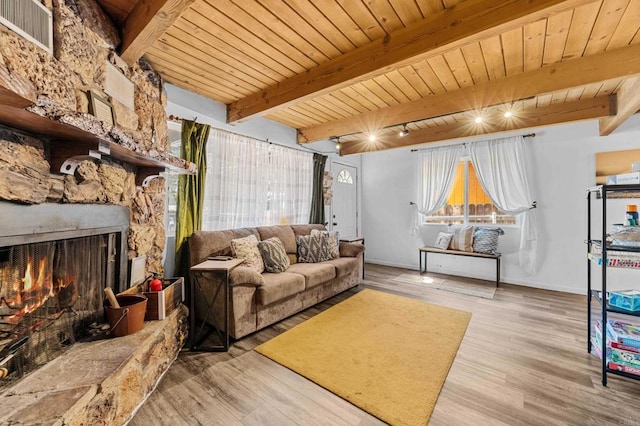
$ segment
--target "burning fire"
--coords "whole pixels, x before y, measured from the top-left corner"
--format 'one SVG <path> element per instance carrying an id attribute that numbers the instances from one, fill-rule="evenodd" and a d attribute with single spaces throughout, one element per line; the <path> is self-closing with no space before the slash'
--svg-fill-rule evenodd
<path id="1" fill-rule="evenodd" d="M 17 323 L 25 315 L 34 311 L 46 303 L 49 298 L 54 296 L 58 293 L 59 289 L 66 285 L 59 279 L 56 286 L 53 285 L 51 274 L 47 270 L 47 259 L 43 258 L 38 262 L 37 274 L 34 274 L 33 262 L 30 258 L 25 270 L 24 277 L 14 284 L 13 288 L 15 296 L 7 305 L 13 309 L 19 309 L 16 313 L 7 318 L 8 323 Z"/>

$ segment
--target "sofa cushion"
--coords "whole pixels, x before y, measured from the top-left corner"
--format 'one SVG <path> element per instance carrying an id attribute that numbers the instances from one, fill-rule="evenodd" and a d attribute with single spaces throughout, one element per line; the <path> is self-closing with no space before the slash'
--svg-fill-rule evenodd
<path id="1" fill-rule="evenodd" d="M 290 265 L 290 261 L 285 250 L 283 244 L 278 237 L 272 237 L 257 243 L 264 263 L 265 271 L 273 273 L 280 273 L 285 271 Z"/>
<path id="2" fill-rule="evenodd" d="M 217 231 L 197 231 L 193 233 L 189 239 L 189 251 L 191 266 L 196 265 L 204 261 L 211 256 L 228 256 L 232 255 L 231 246 L 231 240 L 252 235 L 259 237 L 258 231 L 254 228 L 241 228 L 239 229 Z"/>
<path id="3" fill-rule="evenodd" d="M 290 225 L 276 225 L 272 226 L 257 227 L 258 232 L 261 240 L 266 240 L 270 238 L 275 237 L 279 238 L 282 243 L 283 244 L 287 254 L 296 254 L 297 252 L 296 237 Z"/>
<path id="4" fill-rule="evenodd" d="M 311 230 L 315 229 L 317 230 L 326 231 L 326 227 L 321 224 L 299 224 L 297 225 L 290 225 L 290 226 L 294 233 L 296 237 L 306 235 L 310 235 Z"/>
<path id="5" fill-rule="evenodd" d="M 249 236 L 242 238 L 231 240 L 231 245 L 233 256 L 239 259 L 244 259 L 244 266 L 254 269 L 259 273 L 264 272 L 264 264 L 258 246 L 258 241 L 255 235 L 249 235 Z"/>
<path id="6" fill-rule="evenodd" d="M 338 258 L 340 256 L 339 249 L 339 233 L 336 231 L 328 232 L 330 231 L 323 231 L 315 229 L 312 229 L 310 234 L 311 236 L 320 235 L 325 239 L 325 244 L 327 244 L 330 257 L 332 259 Z"/>
<path id="7" fill-rule="evenodd" d="M 358 266 L 358 260 L 354 257 L 342 257 L 334 259 L 329 261 L 325 262 L 334 266 L 336 270 L 336 278 L 340 278 L 354 271 Z"/>
<path id="8" fill-rule="evenodd" d="M 303 263 L 316 263 L 332 259 L 329 250 L 328 238 L 319 233 L 312 235 L 297 236 L 296 239 L 298 247 L 298 262 Z"/>
<path id="9" fill-rule="evenodd" d="M 271 304 L 287 298 L 305 290 L 305 277 L 299 274 L 286 272 L 275 274 L 264 272 L 262 276 L 264 280 L 264 284 L 256 289 L 256 303 L 263 306 Z"/>
<path id="10" fill-rule="evenodd" d="M 339 249 L 341 257 L 357 257 L 361 253 L 365 251 L 365 246 L 362 244 L 356 243 L 340 242 Z"/>
<path id="11" fill-rule="evenodd" d="M 308 289 L 330 280 L 336 277 L 336 270 L 334 266 L 328 262 L 324 262 L 322 263 L 299 263 L 292 265 L 288 268 L 287 273 L 292 273 L 299 274 L 304 277 L 305 288 Z"/>
<path id="12" fill-rule="evenodd" d="M 248 285 L 259 286 L 264 284 L 264 280 L 261 274 L 256 271 L 255 269 L 240 265 L 236 268 L 232 269 L 229 275 L 230 279 L 230 283 L 233 285 Z"/>

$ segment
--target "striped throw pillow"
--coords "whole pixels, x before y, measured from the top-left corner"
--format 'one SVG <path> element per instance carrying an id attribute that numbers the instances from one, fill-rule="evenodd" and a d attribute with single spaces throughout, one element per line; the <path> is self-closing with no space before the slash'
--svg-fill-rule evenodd
<path id="1" fill-rule="evenodd" d="M 450 244 L 449 249 L 461 251 L 472 252 L 473 250 L 473 239 L 474 227 L 469 225 L 450 225 L 448 232 L 453 234 Z"/>

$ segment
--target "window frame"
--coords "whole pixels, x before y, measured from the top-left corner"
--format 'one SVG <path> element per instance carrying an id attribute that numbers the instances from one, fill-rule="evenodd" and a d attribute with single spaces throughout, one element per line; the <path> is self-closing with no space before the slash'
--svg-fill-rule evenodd
<path id="1" fill-rule="evenodd" d="M 440 223 L 428 222 L 424 219 L 428 217 L 432 217 L 436 218 L 441 216 L 424 215 L 421 225 L 440 226 L 459 225 L 492 228 L 511 228 L 520 229 L 522 221 L 520 214 L 510 216 L 514 217 L 515 223 L 511 224 L 503 223 L 473 223 L 469 222 L 469 205 L 468 201 L 469 197 L 469 175 L 471 159 L 468 155 L 464 155 L 459 158 L 456 168 L 460 163 L 464 163 L 464 171 L 463 175 L 464 179 L 463 185 L 464 193 L 464 207 L 463 224 L 454 224 L 450 222 L 446 223 Z"/>

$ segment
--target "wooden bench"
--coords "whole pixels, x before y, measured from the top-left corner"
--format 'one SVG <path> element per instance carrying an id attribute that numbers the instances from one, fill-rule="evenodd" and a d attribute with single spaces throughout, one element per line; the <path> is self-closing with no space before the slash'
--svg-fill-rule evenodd
<path id="1" fill-rule="evenodd" d="M 420 274 L 427 272 L 427 254 L 431 253 L 471 257 L 480 258 L 492 259 L 496 260 L 496 287 L 498 287 L 500 280 L 500 269 L 501 255 L 500 253 L 494 254 L 490 254 L 452 250 L 445 250 L 427 246 L 419 248 Z M 423 257 L 424 259 L 424 271 L 423 268 Z"/>

